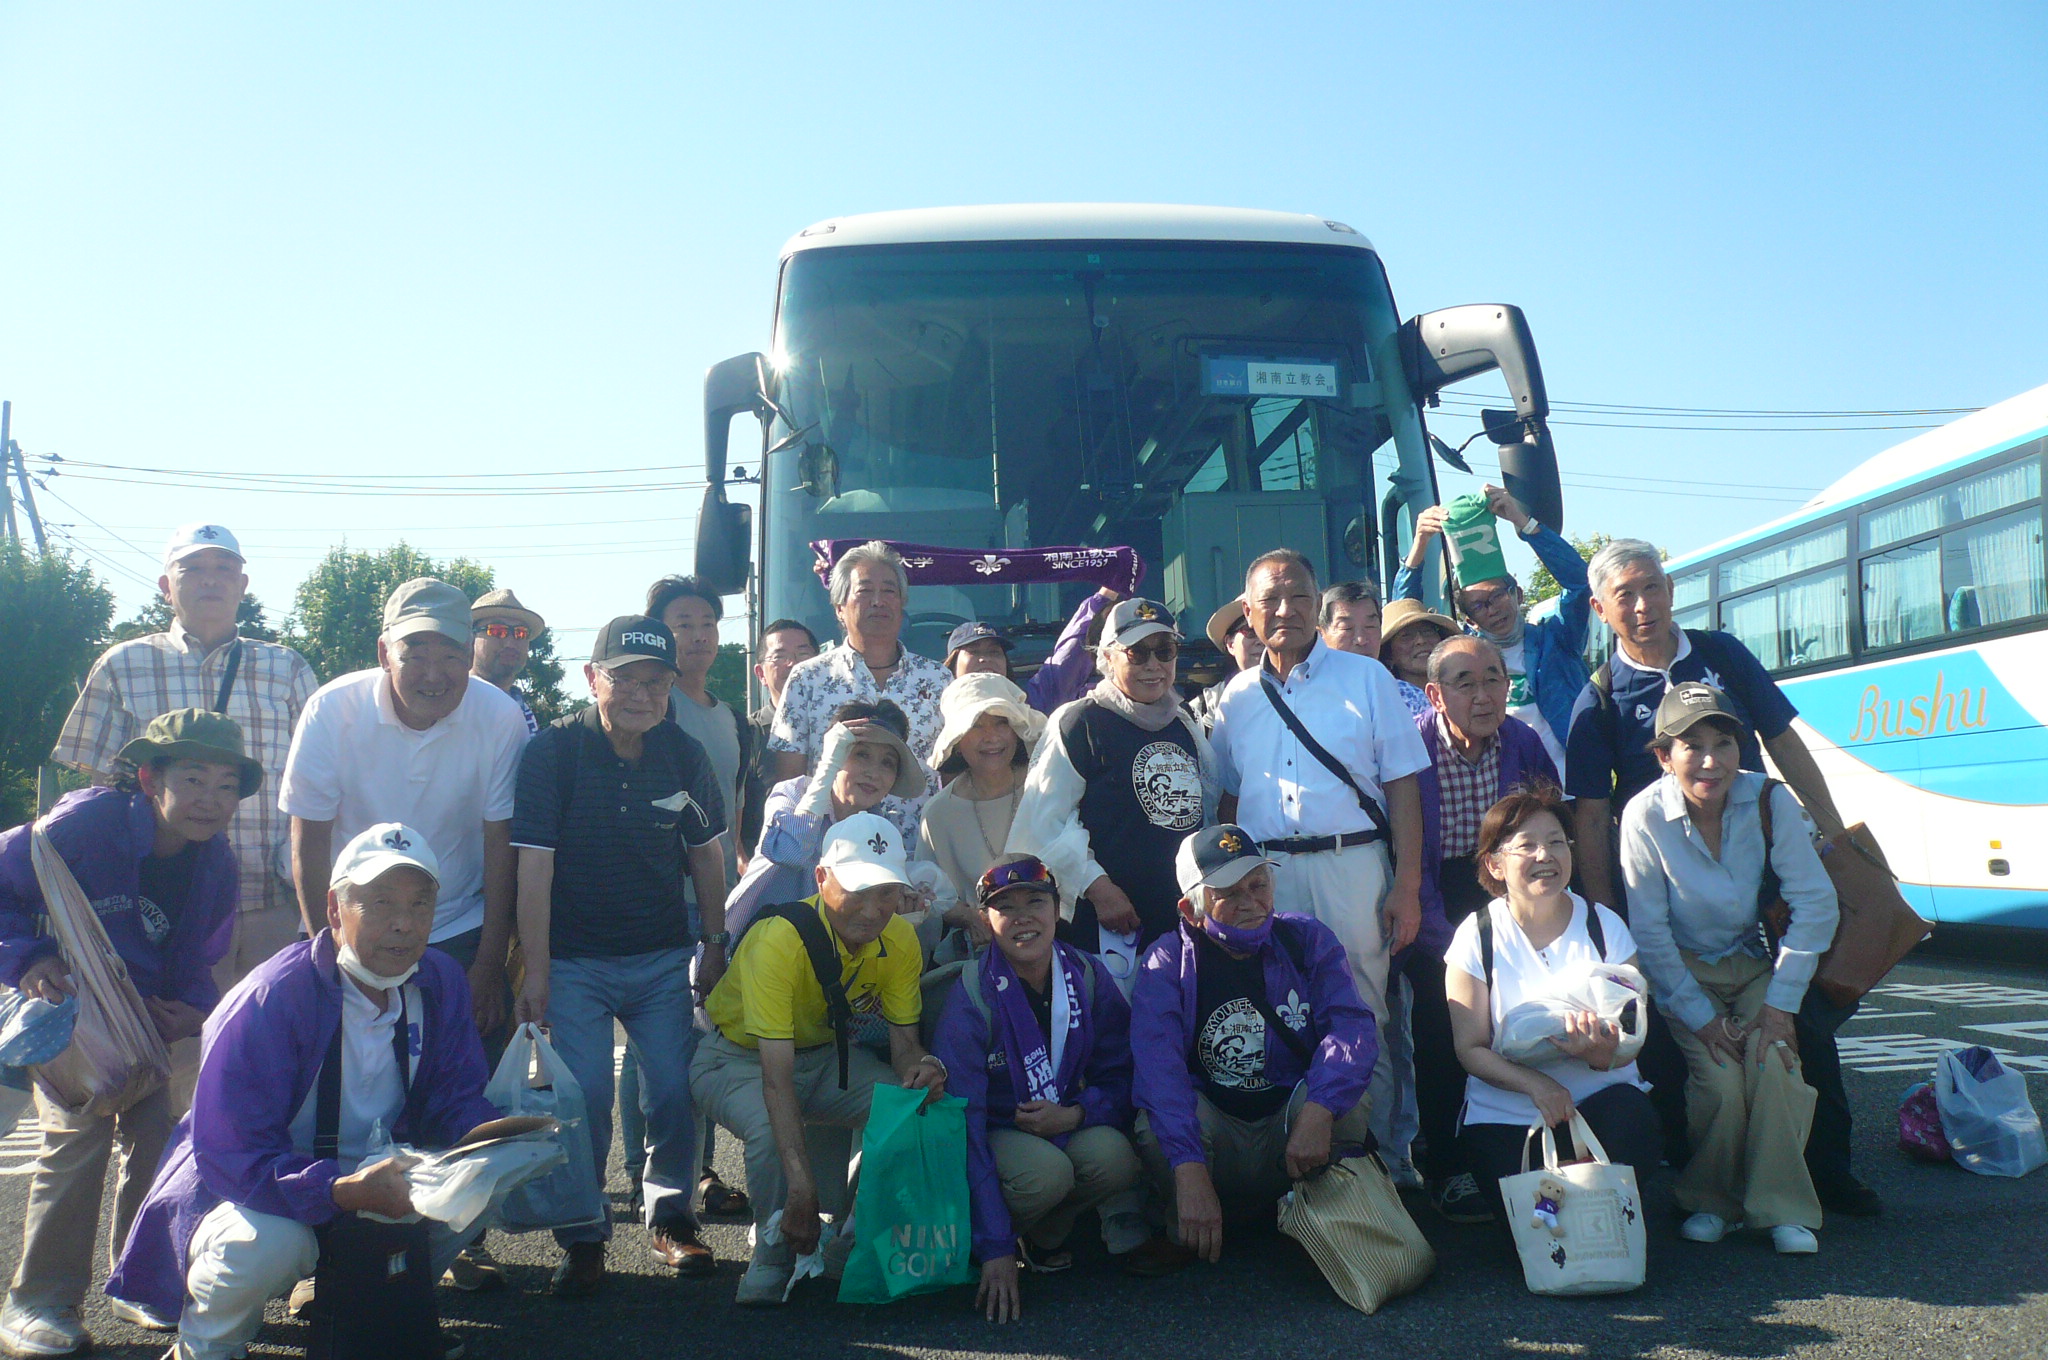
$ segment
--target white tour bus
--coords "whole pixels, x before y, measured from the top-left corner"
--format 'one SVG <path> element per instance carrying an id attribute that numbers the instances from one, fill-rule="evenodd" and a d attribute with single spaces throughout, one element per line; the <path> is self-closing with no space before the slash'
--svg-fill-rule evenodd
<path id="1" fill-rule="evenodd" d="M 1742 639 L 1782 683 L 1844 818 L 1869 822 L 1917 910 L 1942 924 L 2048 929 L 2048 583 L 2043 544 L 2042 460 L 2048 451 L 2048 386 L 2043 386 L 1900 444 L 1848 473 L 1798 512 L 1670 563 L 1678 621 L 1687 627 L 1723 629 Z"/>
<path id="2" fill-rule="evenodd" d="M 1020 639 L 1019 661 L 1036 661 L 1091 585 L 1071 580 L 1009 580 L 1009 552 L 1036 547 L 1130 545 L 1146 567 L 1141 589 L 1182 613 L 1191 648 L 1183 678 L 1202 679 L 1207 614 L 1237 593 L 1249 558 L 1276 545 L 1302 549 L 1326 579 L 1390 580 L 1417 512 L 1437 499 L 1422 408 L 1447 384 L 1499 368 L 1514 410 L 1487 413 L 1507 483 L 1549 525 L 1562 520 L 1543 378 L 1520 310 L 1494 303 L 1456 307 L 1401 322 L 1378 254 L 1357 230 L 1316 216 L 1244 210 L 1122 205 L 1038 205 L 887 212 L 819 222 L 784 245 L 769 355 L 745 354 L 706 373 L 706 498 L 698 532 L 697 571 L 726 592 L 748 591 L 752 624 L 789 616 L 837 637 L 811 544 L 874 538 L 969 551 L 988 577 L 912 586 L 906 643 L 936 657 L 953 625 L 972 617 L 1001 623 Z M 763 439 L 753 457 L 727 459 L 730 419 L 745 411 L 760 418 Z M 759 482 L 759 512 L 727 495 L 730 482 Z"/>

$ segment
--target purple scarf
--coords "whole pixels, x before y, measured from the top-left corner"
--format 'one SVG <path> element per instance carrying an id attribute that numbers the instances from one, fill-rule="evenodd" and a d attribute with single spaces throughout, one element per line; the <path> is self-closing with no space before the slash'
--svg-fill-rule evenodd
<path id="1" fill-rule="evenodd" d="M 1135 594 L 1146 567 L 1133 548 L 1078 546 L 982 551 L 900 542 L 890 542 L 903 558 L 908 583 L 962 585 L 1084 582 L 1113 588 L 1126 595 Z M 828 583 L 831 567 L 844 552 L 860 544 L 864 539 L 813 540 L 814 568 L 821 581 Z"/>
<path id="2" fill-rule="evenodd" d="M 993 1034 L 1009 1068 L 1018 1104 L 1035 1099 L 1060 1104 L 1062 1093 L 1074 1088 L 1090 1044 L 1090 1018 L 1084 1014 L 1082 968 L 1092 966 L 1070 947 L 1055 944 L 1054 960 L 1058 967 L 1049 979 L 1054 988 L 1051 1023 L 1057 1032 L 1064 1021 L 1065 1029 L 1048 1051 L 1048 1039 L 1040 1030 L 1026 994 L 1026 985 L 994 944 L 984 949 L 980 980 L 985 995 L 993 997 L 991 1010 Z M 1051 1140 L 1064 1147 L 1065 1135 Z"/>

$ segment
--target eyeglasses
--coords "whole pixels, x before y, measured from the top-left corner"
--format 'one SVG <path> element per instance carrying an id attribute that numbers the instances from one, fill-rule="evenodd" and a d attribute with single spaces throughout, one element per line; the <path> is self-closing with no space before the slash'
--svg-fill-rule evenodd
<path id="1" fill-rule="evenodd" d="M 1459 601 L 1462 607 L 1469 613 L 1490 609 L 1507 599 L 1511 598 L 1514 592 L 1510 589 L 1479 590 L 1475 589 L 1462 592 Z"/>
<path id="2" fill-rule="evenodd" d="M 473 625 L 473 635 L 480 637 L 487 636 L 493 639 L 501 639 L 527 640 L 531 634 L 531 630 L 523 624 L 510 624 L 499 621 L 490 621 Z"/>
<path id="3" fill-rule="evenodd" d="M 667 675 L 638 680 L 623 678 L 613 672 L 600 668 L 600 673 L 605 676 L 608 684 L 614 691 L 629 694 L 638 694 L 652 698 L 665 694 L 672 686 L 672 679 Z"/>
<path id="4" fill-rule="evenodd" d="M 1142 644 L 1124 648 L 1132 663 L 1139 666 L 1154 663 L 1171 663 L 1177 659 L 1179 648 L 1177 643 L 1169 640 L 1148 644 Z"/>
<path id="5" fill-rule="evenodd" d="M 1036 857 L 1025 857 L 1014 861 L 993 866 L 985 872 L 977 882 L 977 897 L 985 905 L 997 893 L 1016 886 L 1040 886 L 1057 893 L 1056 883 L 1050 869 Z"/>

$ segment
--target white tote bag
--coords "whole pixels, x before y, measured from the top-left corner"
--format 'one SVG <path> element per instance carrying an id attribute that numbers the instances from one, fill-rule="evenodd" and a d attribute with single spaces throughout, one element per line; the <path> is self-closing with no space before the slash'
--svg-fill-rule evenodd
<path id="1" fill-rule="evenodd" d="M 1646 1232 L 1635 1173 L 1631 1167 L 1614 1165 L 1583 1117 L 1575 1114 L 1571 1126 L 1575 1146 L 1594 1160 L 1560 1167 L 1554 1136 L 1547 1126 L 1531 1126 L 1530 1135 L 1541 1134 L 1543 1167 L 1530 1170 L 1528 1140 L 1524 1142 L 1521 1173 L 1500 1179 L 1510 1229 L 1522 1262 L 1527 1287 L 1535 1294 L 1574 1295 L 1627 1292 L 1643 1285 L 1646 1266 Z"/>

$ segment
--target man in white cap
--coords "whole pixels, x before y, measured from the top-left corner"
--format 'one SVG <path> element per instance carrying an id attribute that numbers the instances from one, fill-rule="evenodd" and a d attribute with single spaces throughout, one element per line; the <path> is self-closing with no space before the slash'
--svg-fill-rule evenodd
<path id="1" fill-rule="evenodd" d="M 488 684 L 469 684 L 472 646 L 470 602 L 457 588 L 429 577 L 400 584 L 387 601 L 377 648 L 379 665 L 329 681 L 312 696 L 293 739 L 279 803 L 291 820 L 293 871 L 309 932 L 317 934 L 336 843 L 346 844 L 371 824 L 396 820 L 419 829 L 440 862 L 440 889 L 430 942 L 468 969 L 478 1028 L 489 1035 L 505 1021 L 505 964 L 513 925 L 515 860 L 510 837 L 519 756 L 528 739 L 525 720 L 510 696 Z"/>
<path id="2" fill-rule="evenodd" d="M 922 955 L 913 926 L 901 919 L 909 880 L 901 835 L 887 820 L 870 812 L 841 819 L 826 835 L 815 876 L 817 895 L 767 911 L 747 930 L 726 972 L 704 1004 L 715 1031 L 701 1041 L 691 1070 L 692 1090 L 703 1112 L 743 1143 L 747 1186 L 755 1218 L 756 1246 L 735 1298 L 742 1305 L 779 1305 L 791 1279 L 795 1257 L 817 1249 L 820 1207 L 844 1211 L 845 1187 L 816 1177 L 803 1131 L 806 1123 L 861 1128 L 867 1117 L 874 1085 L 885 1082 L 942 1094 L 947 1072 L 920 1039 Z M 888 1025 L 889 1064 L 848 1039 L 863 1017 L 878 1015 Z M 781 1210 L 780 1240 L 770 1243 L 762 1231 L 769 1216 Z"/>
<path id="3" fill-rule="evenodd" d="M 162 714 L 191 707 L 224 714 L 239 724 L 249 753 L 265 770 L 264 792 L 239 804 L 227 833 L 239 863 L 240 895 L 233 944 L 215 968 L 215 980 L 224 990 L 300 934 L 300 913 L 290 879 L 288 823 L 273 792 L 281 781 L 295 725 L 319 683 L 309 663 L 291 648 L 239 635 L 236 616 L 249 584 L 238 539 L 223 525 L 199 522 L 176 529 L 165 551 L 159 588 L 173 615 L 170 628 L 114 645 L 95 663 L 63 727 L 51 758 L 105 783 L 114 782 L 116 755 Z"/>
<path id="4" fill-rule="evenodd" d="M 487 592 L 476 600 L 470 610 L 473 639 L 471 675 L 506 692 L 520 708 L 530 736 L 539 732 L 540 723 L 529 703 L 512 687 L 528 662 L 533 645 L 546 629 L 543 617 L 523 605 L 511 589 L 501 588 Z"/>
<path id="5" fill-rule="evenodd" d="M 223 1360 L 241 1353 L 263 1324 L 265 1304 L 313 1274 L 336 1226 L 360 1212 L 400 1219 L 413 1211 L 402 1164 L 396 1157 L 370 1160 L 378 1130 L 409 1147 L 446 1148 L 499 1114 L 483 1095 L 487 1072 L 461 967 L 428 946 L 441 868 L 420 829 L 388 821 L 367 828 L 350 840 L 328 874 L 320 933 L 279 952 L 224 998 L 208 1021 L 193 1113 L 177 1130 L 106 1288 L 113 1297 L 179 1320 L 176 1360 Z M 429 1234 L 431 1280 L 451 1261 L 462 1241 L 436 1224 Z M 352 1301 L 316 1298 L 314 1310 L 346 1309 Z"/>

